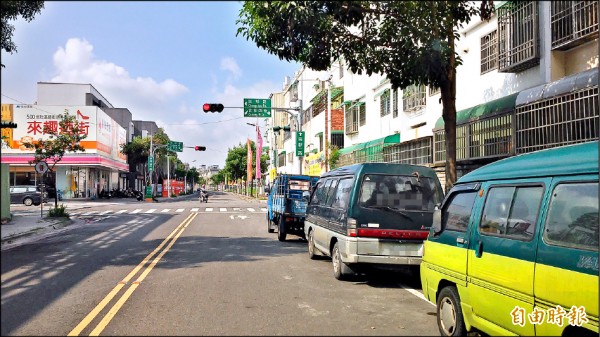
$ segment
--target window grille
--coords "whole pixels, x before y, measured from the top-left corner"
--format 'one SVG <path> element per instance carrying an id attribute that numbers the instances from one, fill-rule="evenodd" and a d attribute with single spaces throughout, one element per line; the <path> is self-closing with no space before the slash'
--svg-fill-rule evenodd
<path id="1" fill-rule="evenodd" d="M 312 118 L 312 111 L 313 109 L 311 105 L 310 107 L 303 111 L 303 125 L 307 124 Z"/>
<path id="2" fill-rule="evenodd" d="M 441 89 L 439 88 L 429 87 L 429 96 L 432 96 L 440 93 L 441 91 Z"/>
<path id="3" fill-rule="evenodd" d="M 346 134 L 353 134 L 358 132 L 358 109 L 355 108 L 357 107 L 346 107 L 345 110 L 345 130 Z"/>
<path id="4" fill-rule="evenodd" d="M 277 164 L 278 162 L 278 167 L 282 167 L 285 166 L 286 162 L 284 161 L 286 160 L 285 153 L 283 152 L 278 155 L 278 159 Z"/>
<path id="5" fill-rule="evenodd" d="M 344 134 L 331 134 L 331 145 L 335 146 L 340 149 L 344 147 Z"/>
<path id="6" fill-rule="evenodd" d="M 508 114 L 504 114 L 476 121 L 469 124 L 469 134 L 468 145 L 469 149 L 467 158 L 472 159 L 512 155 L 512 112 Z"/>
<path id="7" fill-rule="evenodd" d="M 360 126 L 364 126 L 366 123 L 366 105 L 364 104 L 358 105 L 359 123 Z"/>
<path id="8" fill-rule="evenodd" d="M 560 96 L 548 98 L 517 107 L 515 114 L 516 136 L 516 150 L 517 154 L 525 153 L 553 147 L 590 141 L 599 140 L 599 121 L 598 86 L 595 86 Z"/>
<path id="9" fill-rule="evenodd" d="M 397 89 L 393 91 L 392 100 L 392 106 L 393 114 L 393 118 L 397 118 L 398 116 L 398 89 Z"/>
<path id="10" fill-rule="evenodd" d="M 576 46 L 587 41 L 598 37 L 598 1 L 551 1 L 551 17 L 552 49 L 565 50 Z"/>
<path id="11" fill-rule="evenodd" d="M 287 156 L 287 162 L 289 163 L 293 163 L 293 157 L 294 153 L 288 153 Z"/>
<path id="12" fill-rule="evenodd" d="M 354 154 L 353 152 L 349 152 L 351 153 L 341 154 L 336 165 L 338 167 L 346 166 L 347 165 L 351 165 L 357 163 L 354 159 Z"/>
<path id="13" fill-rule="evenodd" d="M 380 116 L 385 116 L 390 114 L 390 90 L 386 89 L 382 95 L 380 97 Z"/>
<path id="14" fill-rule="evenodd" d="M 481 39 L 481 74 L 484 74 L 498 68 L 497 67 L 497 60 L 498 56 L 497 49 L 497 30 L 495 30 L 485 35 Z"/>
<path id="15" fill-rule="evenodd" d="M 403 110 L 406 112 L 415 112 L 425 108 L 426 104 L 426 92 L 425 86 L 421 85 L 412 85 L 403 90 Z"/>
<path id="16" fill-rule="evenodd" d="M 446 159 L 446 152 L 445 145 L 446 141 L 445 132 L 442 128 L 441 130 L 438 130 L 434 131 L 433 139 L 434 143 L 434 162 L 438 163 L 440 162 L 444 162 Z"/>
<path id="17" fill-rule="evenodd" d="M 538 15 L 538 1 L 514 1 L 509 2 L 498 9 L 498 72 L 517 73 L 539 64 L 539 46 Z"/>
<path id="18" fill-rule="evenodd" d="M 428 165 L 432 163 L 432 137 L 426 137 L 415 140 L 406 142 L 384 148 L 384 162 L 393 163 L 397 163 L 419 165 Z"/>

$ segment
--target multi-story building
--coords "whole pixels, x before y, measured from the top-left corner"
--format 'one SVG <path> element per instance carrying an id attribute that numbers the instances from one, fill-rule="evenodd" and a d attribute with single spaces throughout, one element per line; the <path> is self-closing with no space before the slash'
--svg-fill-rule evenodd
<path id="1" fill-rule="evenodd" d="M 488 163 L 505 157 L 551 147 L 599 139 L 598 120 L 598 3 L 590 1 L 557 1 L 551 2 L 519 1 L 501 3 L 491 20 L 485 22 L 476 17 L 460 31 L 461 37 L 455 47 L 464 63 L 457 68 L 457 172 L 459 176 Z M 340 148 L 337 166 L 361 162 L 394 162 L 434 166 L 443 183 L 445 179 L 445 135 L 439 89 L 422 86 L 393 90 L 385 75 L 353 75 L 340 60 L 330 71 L 331 78 L 323 84 L 314 85 L 315 91 L 308 91 L 303 110 L 303 129 L 307 130 L 304 165 L 322 165 L 321 173 L 331 168 L 322 163 L 329 157 L 320 135 Z M 287 106 L 300 74 L 309 70 L 301 69 L 290 84 L 285 85 L 281 94 Z M 277 143 L 278 163 L 283 151 L 288 155 L 295 142 L 289 137 L 281 147 Z M 330 123 L 336 120 L 338 111 L 343 111 L 343 139 Z M 277 166 L 278 172 L 299 172 L 295 166 Z M 319 144 L 318 148 L 310 148 L 310 144 Z M 330 127 L 320 129 L 321 124 Z"/>

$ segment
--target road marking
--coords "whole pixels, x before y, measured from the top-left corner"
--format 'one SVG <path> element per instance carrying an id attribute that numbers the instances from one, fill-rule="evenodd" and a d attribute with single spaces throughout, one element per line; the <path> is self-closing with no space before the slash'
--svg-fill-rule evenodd
<path id="1" fill-rule="evenodd" d="M 226 212 L 227 210 L 227 208 L 220 208 L 220 212 Z"/>
<path id="2" fill-rule="evenodd" d="M 421 299 L 434 306 L 436 306 L 437 305 L 433 303 L 428 300 L 427 299 L 422 293 L 414 289 L 405 287 L 404 285 L 400 284 L 399 285 L 399 286 L 417 297 Z"/>
<path id="3" fill-rule="evenodd" d="M 164 209 L 160 212 L 162 213 L 170 211 L 170 209 Z"/>
<path id="4" fill-rule="evenodd" d="M 81 216 L 90 215 L 94 214 L 95 213 L 99 211 L 90 211 L 85 213 L 80 214 Z"/>
<path id="5" fill-rule="evenodd" d="M 232 209 L 235 211 L 241 211 L 241 208 L 238 208 L 236 207 Z"/>
<path id="6" fill-rule="evenodd" d="M 177 209 L 176 212 L 179 213 L 183 212 L 185 210 L 183 209 Z"/>
<path id="7" fill-rule="evenodd" d="M 247 207 L 248 211 L 253 212 L 255 212 L 255 209 L 253 208 L 248 208 Z"/>
<path id="8" fill-rule="evenodd" d="M 237 215 L 238 218 L 243 219 L 243 220 L 247 218 L 247 216 L 243 215 Z"/>
<path id="9" fill-rule="evenodd" d="M 267 210 L 267 208 L 260 208 L 261 211 L 266 212 Z"/>
<path id="10" fill-rule="evenodd" d="M 149 254 L 122 280 L 118 283 L 102 301 L 67 335 L 70 336 L 78 336 L 109 303 L 130 280 L 150 261 L 152 257 L 160 251 L 171 238 L 173 238 L 166 248 L 162 250 L 159 255 L 150 262 L 142 274 L 137 278 L 108 312 L 89 335 L 98 336 L 104 329 L 135 290 L 159 261 L 162 257 L 172 246 L 178 238 L 196 216 L 196 213 L 190 215 L 173 230 L 162 242 L 162 243 Z"/>
<path id="11" fill-rule="evenodd" d="M 189 211 L 192 212 L 198 212 L 199 210 L 199 208 L 193 208 Z"/>
<path id="12" fill-rule="evenodd" d="M 157 210 L 155 209 L 150 209 L 145 212 L 146 213 L 153 213 Z"/>
<path id="13" fill-rule="evenodd" d="M 143 210 L 141 209 L 137 209 L 133 211 L 129 214 L 135 214 L 140 212 L 141 211 Z"/>
<path id="14" fill-rule="evenodd" d="M 213 208 L 206 208 L 205 211 L 208 212 L 212 212 L 213 210 Z"/>
<path id="15" fill-rule="evenodd" d="M 112 210 L 107 210 L 109 211 L 105 211 L 98 214 L 98 215 L 102 215 L 112 212 Z"/>
<path id="16" fill-rule="evenodd" d="M 234 215 L 230 215 L 230 219 L 234 220 L 233 219 L 235 218 Z"/>
<path id="17" fill-rule="evenodd" d="M 123 210 L 121 210 L 115 213 L 116 214 L 121 214 L 127 212 L 127 210 L 125 209 Z"/>

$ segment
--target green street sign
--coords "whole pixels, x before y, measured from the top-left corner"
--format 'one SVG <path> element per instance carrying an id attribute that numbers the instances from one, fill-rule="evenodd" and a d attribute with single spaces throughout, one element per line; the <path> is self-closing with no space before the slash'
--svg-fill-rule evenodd
<path id="1" fill-rule="evenodd" d="M 153 186 L 149 185 L 145 187 L 145 198 L 152 198 L 152 187 Z"/>
<path id="2" fill-rule="evenodd" d="M 153 171 L 154 169 L 154 158 L 153 156 L 149 156 L 148 159 L 148 171 Z"/>
<path id="3" fill-rule="evenodd" d="M 244 98 L 244 117 L 271 117 L 271 99 L 256 99 Z"/>
<path id="4" fill-rule="evenodd" d="M 182 152 L 183 150 L 183 142 L 169 141 L 167 145 L 167 150 L 175 152 Z"/>
<path id="5" fill-rule="evenodd" d="M 299 132 L 296 132 L 296 156 L 300 157 L 303 156 L 304 156 L 305 138 L 305 132 L 301 131 L 297 131 Z"/>

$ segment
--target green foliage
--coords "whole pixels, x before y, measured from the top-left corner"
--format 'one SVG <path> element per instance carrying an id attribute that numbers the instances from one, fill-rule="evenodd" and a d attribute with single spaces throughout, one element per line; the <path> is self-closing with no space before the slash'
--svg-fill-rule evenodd
<path id="1" fill-rule="evenodd" d="M 36 14 L 39 14 L 44 7 L 44 1 L 2 1 L 0 4 L 1 30 L 1 49 L 11 54 L 17 51 L 17 47 L 12 40 L 12 38 L 15 28 L 12 24 L 9 23 L 9 20 L 17 20 L 20 15 L 26 22 L 31 22 Z M 5 67 L 3 63 L 0 67 Z"/>
<path id="2" fill-rule="evenodd" d="M 340 156 L 339 149 L 337 146 L 333 145 L 331 146 L 330 147 L 330 152 L 328 162 L 330 169 L 334 169 L 337 168 L 337 163 L 339 160 Z"/>
<path id="3" fill-rule="evenodd" d="M 50 209 L 48 213 L 48 217 L 69 217 L 69 213 L 68 213 L 64 204 L 62 204 L 60 205 Z"/>
<path id="4" fill-rule="evenodd" d="M 121 144 L 121 153 L 127 155 L 129 161 L 134 165 L 141 164 L 147 162 L 149 156 L 150 142 L 150 138 L 144 138 L 137 136 L 133 137 L 132 141 L 128 143 Z"/>
<path id="5" fill-rule="evenodd" d="M 440 89 L 446 133 L 446 151 L 447 155 L 446 176 L 447 186 L 452 186 L 456 178 L 456 140 L 454 130 L 456 126 L 456 68 L 463 62 L 455 49 L 455 42 L 461 37 L 457 30 L 478 14 L 482 19 L 489 19 L 494 9 L 493 1 L 486 0 L 478 2 L 465 1 L 245 1 L 237 19 L 238 28 L 237 34 L 253 41 L 259 47 L 287 61 L 297 61 L 314 70 L 328 70 L 335 61 L 344 60 L 345 66 L 357 74 L 385 74 L 394 88 L 405 88 L 411 85 L 425 85 Z"/>
<path id="6" fill-rule="evenodd" d="M 239 179 L 246 180 L 247 178 L 247 144 L 240 144 L 232 149 L 229 149 L 224 170 L 228 180 L 231 181 Z M 254 141 L 250 141 L 250 145 L 252 152 L 252 164 L 253 176 L 257 175 L 254 172 L 256 165 L 256 150 Z M 261 162 L 261 174 L 263 174 L 268 167 L 266 161 L 269 159 L 268 154 L 263 153 L 260 158 Z"/>

